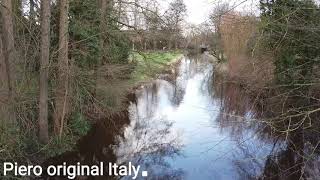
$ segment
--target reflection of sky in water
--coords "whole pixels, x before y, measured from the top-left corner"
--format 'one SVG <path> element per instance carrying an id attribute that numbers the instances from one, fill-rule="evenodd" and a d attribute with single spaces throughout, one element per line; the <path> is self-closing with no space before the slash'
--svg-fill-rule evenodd
<path id="1" fill-rule="evenodd" d="M 235 179 L 239 178 L 235 164 L 241 164 L 244 166 L 252 164 L 252 159 L 262 164 L 266 155 L 270 150 L 270 145 L 260 142 L 252 130 L 246 129 L 249 123 L 241 125 L 243 131 L 242 136 L 235 139 L 231 134 L 227 128 L 221 129 L 220 124 L 216 120 L 219 114 L 220 103 L 213 100 L 212 93 L 209 89 L 212 70 L 212 66 L 208 63 L 197 60 L 183 59 L 179 68 L 179 76 L 174 84 L 161 80 L 157 80 L 153 85 L 148 85 L 141 90 L 137 92 L 138 99 L 137 105 L 132 104 L 130 108 L 131 116 L 131 125 L 125 129 L 125 140 L 121 141 L 120 146 L 117 150 L 117 154 L 121 157 L 119 161 L 133 161 L 143 166 L 149 171 L 156 176 L 163 173 L 164 177 L 171 179 L 209 179 Z M 263 167 L 255 166 L 251 168 L 252 173 L 259 173 Z M 182 173 L 178 169 L 182 170 L 184 175 L 180 176 L 176 174 Z M 179 103 L 173 103 L 174 98 Z M 181 150 L 182 155 L 179 155 L 179 150 Z M 250 111 L 246 114 L 250 116 Z"/>

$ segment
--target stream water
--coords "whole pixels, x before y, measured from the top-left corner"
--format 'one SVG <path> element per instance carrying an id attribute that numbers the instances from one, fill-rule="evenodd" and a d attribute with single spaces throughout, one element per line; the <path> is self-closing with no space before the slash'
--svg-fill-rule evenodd
<path id="1" fill-rule="evenodd" d="M 112 118 L 117 121 L 118 127 L 104 122 L 96 124 L 87 136 L 80 140 L 76 151 L 67 153 L 48 161 L 52 164 L 66 161 L 72 163 L 80 161 L 87 164 L 94 164 L 100 161 L 123 163 L 131 162 L 135 165 L 140 165 L 142 170 L 148 170 L 148 177 L 139 176 L 138 179 L 173 180 L 178 179 L 192 180 L 265 179 L 300 179 L 301 170 L 310 175 L 311 179 L 317 179 L 319 172 L 319 158 L 310 158 L 302 167 L 301 163 L 302 159 L 297 154 L 297 146 L 300 142 L 300 135 L 292 137 L 294 141 L 286 141 L 271 134 L 267 125 L 258 120 L 259 112 L 253 105 L 251 100 L 243 93 L 239 87 L 231 83 L 223 83 L 224 77 L 216 74 L 214 65 L 210 61 L 210 57 L 206 54 L 194 57 L 183 57 L 177 66 L 175 71 L 169 81 L 158 79 L 136 90 L 135 94 L 136 100 L 131 102 L 127 112 L 122 116 Z M 92 177 L 88 179 L 107 179 L 104 177 L 96 178 Z M 122 177 L 122 179 L 132 179 L 132 177 Z"/>
<path id="2" fill-rule="evenodd" d="M 266 159 L 266 155 L 272 150 L 272 144 L 264 142 L 256 135 L 256 131 L 248 120 L 252 114 L 248 103 L 245 99 L 240 107 L 245 107 L 244 118 L 228 118 L 223 114 L 226 101 L 221 100 L 221 92 L 215 91 L 214 85 L 219 86 L 213 76 L 214 67 L 209 61 L 205 54 L 199 57 L 191 58 L 186 57 L 182 59 L 177 69 L 176 78 L 173 82 L 168 82 L 164 80 L 157 80 L 153 83 L 145 86 L 136 92 L 137 98 L 137 102 L 131 104 L 129 108 L 130 118 L 130 125 L 125 129 L 124 138 L 120 138 L 120 145 L 116 150 L 118 161 L 122 162 L 126 161 L 130 161 L 143 166 L 143 168 L 148 170 L 150 179 L 188 179 L 192 180 L 201 179 L 239 179 L 239 166 L 248 165 L 255 163 L 262 164 Z M 261 166 L 253 166 L 248 173 L 260 174 L 263 170 Z"/>

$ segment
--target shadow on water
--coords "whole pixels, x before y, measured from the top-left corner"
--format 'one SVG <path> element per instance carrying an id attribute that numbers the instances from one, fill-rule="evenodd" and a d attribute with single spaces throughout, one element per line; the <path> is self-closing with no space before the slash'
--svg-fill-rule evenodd
<path id="1" fill-rule="evenodd" d="M 80 162 L 86 164 L 95 164 L 100 161 L 124 164 L 131 162 L 135 165 L 140 165 L 142 169 L 148 171 L 148 178 L 137 177 L 140 179 L 191 179 L 293 179 L 306 178 L 315 179 L 319 178 L 319 160 L 317 151 L 306 144 L 304 131 L 300 130 L 287 136 L 283 136 L 274 132 L 269 123 L 265 121 L 260 107 L 255 104 L 255 100 L 250 99 L 241 87 L 234 83 L 226 81 L 225 77 L 218 75 L 205 53 L 201 55 L 183 58 L 176 70 L 175 78 L 169 82 L 159 79 L 135 91 L 135 101 L 130 101 L 127 111 L 106 121 L 96 124 L 89 134 L 79 141 L 77 150 L 51 159 L 46 163 L 55 164 L 60 164 L 65 161 L 72 163 Z M 107 179 L 107 177 L 90 177 L 86 179 Z M 312 156 L 305 157 L 307 150 Z M 131 179 L 131 177 L 122 177 L 122 179 Z"/>

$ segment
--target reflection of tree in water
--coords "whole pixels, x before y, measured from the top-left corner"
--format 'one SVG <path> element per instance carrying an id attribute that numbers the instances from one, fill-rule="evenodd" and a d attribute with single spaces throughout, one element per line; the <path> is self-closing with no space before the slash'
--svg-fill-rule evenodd
<path id="1" fill-rule="evenodd" d="M 259 179 L 278 180 L 313 179 L 319 179 L 319 161 L 316 157 L 316 153 L 312 158 L 306 154 L 310 155 L 313 149 L 309 149 L 303 146 L 303 140 L 301 132 L 296 132 L 289 136 L 287 141 L 279 140 L 279 138 L 273 138 L 274 144 L 271 150 L 268 155 L 264 157 L 259 161 L 254 158 L 250 159 L 250 157 L 256 157 L 257 152 L 259 149 L 258 147 L 256 151 L 246 151 L 249 149 L 241 149 L 240 147 L 241 153 L 246 153 L 248 160 L 237 160 L 235 163 L 238 169 L 239 173 L 243 179 Z M 261 169 L 261 171 L 254 171 L 252 170 L 259 166 Z M 309 153 L 305 152 L 309 151 Z"/>
<path id="2" fill-rule="evenodd" d="M 129 123 L 128 115 L 128 111 L 126 110 L 121 113 L 112 115 L 106 119 L 102 119 L 96 124 L 92 128 L 89 133 L 82 138 L 77 142 L 77 147 L 75 150 L 68 152 L 62 154 L 48 159 L 42 164 L 43 167 L 47 167 L 50 165 L 60 165 L 64 163 L 62 162 L 67 162 L 68 165 L 75 165 L 79 162 L 86 165 L 97 165 L 101 162 L 110 163 L 116 163 L 117 157 L 112 148 L 117 142 L 117 136 L 121 135 L 122 132 L 119 130 Z M 100 176 L 102 177 L 79 177 L 79 179 L 94 180 L 99 180 L 116 179 L 116 177 Z M 45 174 L 43 178 L 54 179 L 66 179 L 66 177 L 48 177 L 47 178 Z M 106 167 L 105 169 L 105 174 L 108 174 Z M 117 123 L 113 122 L 117 120 Z"/>
<path id="3" fill-rule="evenodd" d="M 319 132 L 315 132 L 312 128 L 306 128 L 302 126 L 290 132 L 280 133 L 272 128 L 279 126 L 281 121 L 255 120 L 254 119 L 264 118 L 267 113 L 263 112 L 254 104 L 250 100 L 239 86 L 229 82 L 225 82 L 223 77 L 215 75 L 213 88 L 214 92 L 212 97 L 220 102 L 220 110 L 217 120 L 221 129 L 229 131 L 234 139 L 238 144 L 237 148 L 233 151 L 234 157 L 234 163 L 241 179 L 295 180 L 296 179 L 320 179 L 319 136 Z M 269 152 L 265 153 L 260 153 L 264 146 L 271 146 Z M 249 138 L 258 140 L 253 145 Z M 249 137 L 247 133 L 252 132 Z"/>
<path id="4" fill-rule="evenodd" d="M 148 171 L 148 179 L 182 179 L 183 173 L 181 170 L 172 168 L 167 161 L 168 159 L 181 155 L 181 144 L 179 141 L 179 136 L 171 131 L 173 123 L 165 119 L 165 117 L 144 116 L 139 113 L 140 109 L 139 100 L 138 105 L 131 105 L 131 123 L 129 127 L 127 127 L 124 133 L 124 138 L 119 138 L 120 144 L 116 149 L 117 156 L 119 157 L 118 161 L 119 163 L 128 162 L 132 162 L 136 165 L 141 165 L 141 168 Z"/>
<path id="5" fill-rule="evenodd" d="M 180 86 L 177 85 L 179 84 L 174 84 L 174 89 L 173 94 L 171 98 L 171 101 L 174 106 L 179 106 L 182 101 L 185 94 L 185 89 L 180 87 Z"/>
<path id="6" fill-rule="evenodd" d="M 182 101 L 185 94 L 186 84 L 187 86 L 187 80 L 188 80 L 190 76 L 189 75 L 190 63 L 192 62 L 187 58 L 183 58 L 185 59 L 182 59 L 179 66 L 178 67 L 177 72 L 178 70 L 177 76 L 173 82 L 172 80 L 173 88 L 173 93 L 171 97 L 170 96 L 170 100 L 174 106 L 178 106 Z"/>
<path id="7" fill-rule="evenodd" d="M 209 85 L 212 80 L 211 75 L 212 68 L 207 68 L 213 66 L 201 56 L 197 55 L 199 56 L 187 57 L 189 58 L 184 58 L 180 64 L 178 71 L 178 75 L 175 81 L 172 82 L 174 90 L 171 102 L 172 100 L 173 105 L 177 106 L 180 104 L 184 97 L 186 90 L 187 82 L 188 80 L 193 78 L 197 75 L 201 75 L 203 74 L 205 76 L 202 81 L 201 91 L 205 94 L 209 94 L 207 93 L 211 91 L 209 89 Z"/>
<path id="8" fill-rule="evenodd" d="M 145 87 L 141 90 L 136 92 L 137 99 L 143 99 L 143 101 L 145 104 L 144 106 L 140 106 L 140 111 L 148 117 L 151 117 L 154 113 L 155 111 L 158 107 L 159 103 L 158 94 L 159 86 L 159 82 L 156 81 L 156 82 L 149 84 L 145 85 Z"/>
<path id="9" fill-rule="evenodd" d="M 213 89 L 212 98 L 219 102 L 219 113 L 216 120 L 221 128 L 221 130 L 229 130 L 232 136 L 236 138 L 241 137 L 245 133 L 248 128 L 252 129 L 252 126 L 257 126 L 257 123 L 250 123 L 250 118 L 254 117 L 255 111 L 254 107 L 250 101 L 250 100 L 240 88 L 234 83 L 225 81 L 225 77 L 215 74 L 213 82 Z"/>
<path id="10" fill-rule="evenodd" d="M 168 98 L 171 104 L 175 106 L 178 106 L 181 102 L 185 93 L 185 89 L 181 88 L 181 86 L 172 85 L 172 84 L 166 81 L 162 80 L 156 80 L 155 82 L 145 85 L 142 90 L 137 91 L 137 99 L 140 99 L 140 105 L 139 109 L 138 114 L 139 115 L 147 117 L 152 117 L 157 109 L 159 109 L 160 101 L 164 98 Z M 168 97 L 167 97 L 163 95 L 168 95 Z"/>
<path id="11" fill-rule="evenodd" d="M 265 168 L 261 178 L 268 179 L 282 179 L 286 180 L 305 179 L 320 179 L 320 171 L 319 167 L 320 163 L 318 141 L 316 145 L 313 145 L 310 140 L 306 135 L 307 134 L 303 128 L 300 128 L 295 131 L 289 134 L 285 143 L 285 147 L 280 149 L 277 151 L 269 155 L 267 160 L 265 164 Z"/>

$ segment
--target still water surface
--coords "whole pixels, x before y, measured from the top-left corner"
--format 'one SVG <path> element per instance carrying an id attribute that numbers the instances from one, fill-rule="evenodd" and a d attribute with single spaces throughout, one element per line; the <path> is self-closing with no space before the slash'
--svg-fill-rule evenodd
<path id="1" fill-rule="evenodd" d="M 215 66 L 211 63 L 212 59 L 206 53 L 199 56 L 182 58 L 171 77 L 163 76 L 151 83 L 145 85 L 136 91 L 127 110 L 108 119 L 97 122 L 88 134 L 79 141 L 75 150 L 47 160 L 43 165 L 81 162 L 82 164 L 93 165 L 102 161 L 123 164 L 131 162 L 135 165 L 142 165 L 141 170 L 148 170 L 148 177 L 138 177 L 138 179 L 163 180 L 200 180 L 271 179 L 277 180 L 320 179 L 319 141 L 315 141 L 313 136 L 309 136 L 302 129 L 287 136 L 280 135 L 271 130 L 268 124 L 261 119 L 263 113 L 244 92 L 236 83 L 230 83 L 222 76 L 215 72 Z M 81 179 L 115 179 L 112 177 L 84 177 Z M 121 179 L 130 179 L 133 177 L 124 177 Z M 166 81 L 161 79 L 171 79 Z"/>
<path id="2" fill-rule="evenodd" d="M 251 127 L 250 118 L 252 113 L 249 107 L 245 107 L 244 118 L 226 118 L 223 109 L 225 105 L 220 92 L 215 92 L 213 86 L 221 86 L 215 80 L 213 76 L 214 68 L 205 54 L 199 57 L 193 58 L 184 57 L 181 61 L 177 69 L 176 78 L 172 83 L 164 80 L 157 80 L 153 83 L 146 86 L 136 92 L 137 102 L 130 105 L 129 112 L 131 121 L 129 126 L 125 128 L 124 137 L 119 139 L 121 145 L 115 150 L 120 162 L 131 161 L 136 164 L 143 165 L 143 168 L 148 170 L 150 179 L 188 179 L 192 180 L 201 179 L 240 179 L 239 166 L 259 164 L 266 160 L 266 155 L 272 150 L 272 144 L 264 142 L 256 136 L 256 130 Z M 263 167 L 255 166 L 247 168 L 252 174 L 260 174 Z M 243 101 L 241 106 L 250 106 L 247 102 Z"/>

